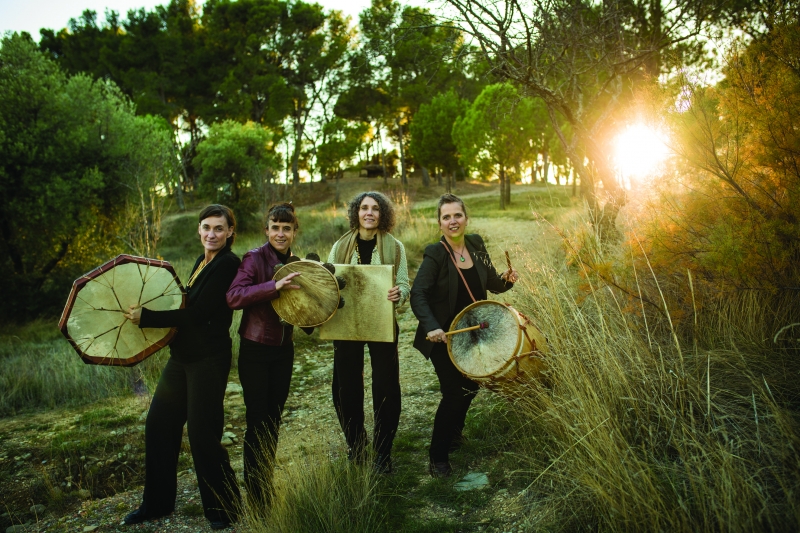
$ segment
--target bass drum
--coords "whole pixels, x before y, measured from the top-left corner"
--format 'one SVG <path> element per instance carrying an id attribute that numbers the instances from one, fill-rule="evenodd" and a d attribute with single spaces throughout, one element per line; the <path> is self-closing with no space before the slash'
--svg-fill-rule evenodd
<path id="1" fill-rule="evenodd" d="M 509 305 L 489 300 L 483 300 L 472 303 L 460 312 L 452 322 L 450 331 L 457 330 L 486 323 L 488 327 L 450 335 L 448 346 L 448 352 L 453 363 L 465 376 L 487 388 L 505 393 L 512 394 L 518 390 L 519 384 L 539 380 L 545 367 L 545 356 L 548 350 L 545 337 L 528 318 Z"/>

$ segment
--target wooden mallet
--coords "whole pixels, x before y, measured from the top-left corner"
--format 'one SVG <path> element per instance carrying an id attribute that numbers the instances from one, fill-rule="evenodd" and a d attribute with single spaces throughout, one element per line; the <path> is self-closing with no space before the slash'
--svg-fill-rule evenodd
<path id="1" fill-rule="evenodd" d="M 459 333 L 481 329 L 485 329 L 489 327 L 488 322 L 481 322 L 480 324 L 473 326 L 465 328 L 455 330 L 444 333 L 447 336 L 453 335 Z"/>

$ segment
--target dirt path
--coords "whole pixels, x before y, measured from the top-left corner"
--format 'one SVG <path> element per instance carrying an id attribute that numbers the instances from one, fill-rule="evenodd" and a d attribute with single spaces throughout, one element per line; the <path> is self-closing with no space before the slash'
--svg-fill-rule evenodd
<path id="1" fill-rule="evenodd" d="M 512 482 L 501 474 L 490 474 L 490 488 L 482 490 L 479 498 L 464 499 L 452 490 L 452 485 L 467 472 L 500 472 L 497 454 L 483 456 L 480 450 L 453 456 L 457 476 L 444 482 L 432 480 L 427 474 L 427 451 L 434 414 L 439 401 L 438 384 L 433 368 L 411 345 L 417 322 L 407 305 L 399 313 L 400 339 L 399 344 L 403 409 L 395 449 L 395 472 L 387 481 L 392 491 L 401 492 L 401 498 L 418 503 L 409 506 L 406 520 L 416 523 L 439 521 L 444 524 L 461 524 L 465 530 L 510 531 L 518 527 L 514 506 L 516 490 Z M 346 446 L 331 403 L 332 347 L 330 343 L 297 332 L 295 371 L 281 431 L 276 474 L 280 481 L 283 471 L 298 462 L 315 461 L 326 457 L 339 458 L 346 454 Z M 210 531 L 202 513 L 194 477 L 186 466 L 188 457 L 183 458 L 184 471 L 179 479 L 179 497 L 175 514 L 164 520 L 130 528 L 120 526 L 121 518 L 138 504 L 141 489 L 116 494 L 107 498 L 86 501 L 65 514 L 47 511 L 33 517 L 18 510 L 15 516 L 10 509 L 5 523 L 28 523 L 24 528 L 11 531 Z M 499 269 L 504 265 L 502 250 L 510 250 L 513 259 L 538 249 L 552 251 L 553 233 L 540 223 L 504 218 L 472 220 L 471 231 L 481 233 L 489 243 L 490 251 Z M 48 425 L 69 424 L 80 417 L 77 410 L 55 413 L 62 422 L 54 422 L 54 413 L 0 420 L 0 433 L 19 433 L 20 439 L 33 438 L 30 433 Z M 241 394 L 233 390 L 226 397 L 226 430 L 235 436 L 229 449 L 235 469 L 241 477 L 244 410 Z M 121 400 L 108 402 L 112 408 L 128 414 L 137 421 L 120 431 L 134 444 L 143 439 L 141 416 L 146 412 L 146 405 Z M 365 366 L 366 412 L 371 412 L 370 369 L 367 358 Z M 451 495 L 443 498 L 430 497 L 432 488 Z M 491 401 L 486 392 L 480 392 L 476 404 Z M 238 384 L 238 377 L 233 369 L 230 380 Z M 4 461 L 18 458 L 0 457 Z"/>

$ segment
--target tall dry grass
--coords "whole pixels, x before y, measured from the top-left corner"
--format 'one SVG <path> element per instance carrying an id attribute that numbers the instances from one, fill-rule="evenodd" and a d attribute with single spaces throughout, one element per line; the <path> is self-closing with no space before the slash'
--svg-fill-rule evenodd
<path id="1" fill-rule="evenodd" d="M 150 390 L 154 389 L 160 370 L 166 359 L 164 351 L 160 352 L 134 368 L 111 367 L 85 364 L 63 337 L 54 322 L 39 320 L 15 329 L 13 333 L 9 331 L 0 333 L 0 416 L 12 416 L 21 411 L 30 409 L 83 404 L 109 397 L 131 394 L 144 383 Z"/>
<path id="2" fill-rule="evenodd" d="M 282 533 L 286 532 L 301 533 L 370 533 L 388 530 L 387 511 L 378 494 L 378 475 L 370 468 L 354 465 L 343 459 L 335 460 L 328 457 L 308 458 L 293 457 L 286 465 L 276 470 L 275 481 L 275 495 L 269 509 L 262 509 L 245 507 L 242 520 L 246 529 L 255 533 Z"/>
<path id="3" fill-rule="evenodd" d="M 691 335 L 678 335 L 667 315 L 655 320 L 627 309 L 621 295 L 608 286 L 594 286 L 588 297 L 576 289 L 575 274 L 559 254 L 541 255 L 524 258 L 523 277 L 513 296 L 515 305 L 546 333 L 551 351 L 546 386 L 526 388 L 509 408 L 515 425 L 514 446 L 527 487 L 517 499 L 531 530 L 578 531 L 797 531 L 800 527 L 800 442 L 797 416 L 800 364 L 794 354 L 774 349 L 765 333 L 766 302 L 753 295 L 721 302 L 700 312 Z"/>

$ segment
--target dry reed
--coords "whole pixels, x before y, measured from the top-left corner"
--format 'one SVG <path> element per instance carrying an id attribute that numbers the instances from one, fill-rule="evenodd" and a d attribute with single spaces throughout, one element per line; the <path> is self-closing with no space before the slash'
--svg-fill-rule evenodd
<path id="1" fill-rule="evenodd" d="M 528 487 L 517 500 L 532 530 L 677 531 L 787 531 L 800 529 L 800 442 L 797 423 L 798 361 L 788 353 L 771 349 L 763 340 L 770 337 L 764 327 L 765 303 L 750 295 L 705 309 L 694 328 L 695 339 L 677 335 L 667 315 L 657 324 L 627 310 L 620 294 L 608 286 L 594 286 L 588 297 L 579 297 L 568 265 L 556 254 L 544 259 L 542 253 L 519 262 L 524 278 L 512 296 L 514 305 L 532 318 L 548 337 L 550 348 L 548 385 L 524 390 L 510 408 L 517 414 L 516 449 Z"/>

